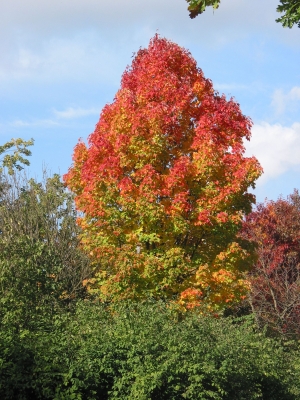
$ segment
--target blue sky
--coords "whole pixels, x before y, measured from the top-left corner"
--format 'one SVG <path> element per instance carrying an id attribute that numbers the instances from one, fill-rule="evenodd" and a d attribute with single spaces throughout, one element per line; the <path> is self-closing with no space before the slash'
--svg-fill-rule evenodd
<path id="1" fill-rule="evenodd" d="M 244 114 L 250 116 L 254 123 L 251 142 L 247 144 L 247 154 L 256 156 L 264 168 L 264 175 L 259 179 L 255 191 L 258 202 L 267 198 L 275 200 L 281 193 L 284 197 L 300 186 L 300 28 L 286 29 L 274 21 L 280 15 L 276 12 L 277 0 L 224 0 L 218 10 L 207 9 L 205 13 L 193 20 L 188 18 L 187 3 L 183 0 L 116 0 L 112 1 L 94 0 L 11 0 L 0 4 L 0 143 L 4 143 L 13 137 L 34 138 L 35 142 L 32 151 L 30 174 L 39 177 L 44 165 L 54 172 L 65 173 L 71 164 L 72 151 L 80 136 L 84 139 L 93 131 L 103 106 L 112 100 L 119 87 L 121 75 L 137 50 L 148 45 L 150 38 L 157 32 L 161 35 L 189 49 L 207 78 L 213 81 L 215 89 L 229 97 L 233 96 L 240 105 Z"/>

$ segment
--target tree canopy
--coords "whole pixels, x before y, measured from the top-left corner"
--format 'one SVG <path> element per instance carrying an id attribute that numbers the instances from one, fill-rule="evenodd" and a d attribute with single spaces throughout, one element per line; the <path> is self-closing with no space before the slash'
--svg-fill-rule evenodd
<path id="1" fill-rule="evenodd" d="M 283 26 L 291 28 L 294 24 L 297 24 L 300 29 L 300 0 L 280 0 L 280 4 L 277 8 L 277 11 L 284 14 L 279 18 L 275 21 L 282 23 Z"/>
<path id="2" fill-rule="evenodd" d="M 264 204 L 259 204 L 256 210 L 247 216 L 244 223 L 242 233 L 245 238 L 257 244 L 257 259 L 249 276 L 251 287 L 249 298 L 252 308 L 256 315 L 259 324 L 268 326 L 282 335 L 300 335 L 300 329 L 300 240 L 300 194 L 296 191 L 286 199 L 280 198 L 276 201 L 268 201 Z"/>
<path id="3" fill-rule="evenodd" d="M 276 19 L 276 22 L 280 22 L 283 26 L 291 28 L 294 24 L 298 24 L 298 27 L 300 27 L 300 0 L 280 0 L 280 5 L 277 6 L 277 11 L 284 14 L 280 18 Z M 188 7 L 190 18 L 194 18 L 203 13 L 207 9 L 205 8 L 211 6 L 216 10 L 219 6 L 222 0 L 186 0 L 189 5 Z"/>
<path id="4" fill-rule="evenodd" d="M 10 175 L 12 175 L 15 168 L 19 171 L 23 169 L 22 164 L 29 166 L 29 162 L 26 157 L 31 156 L 31 152 L 27 147 L 34 145 L 34 140 L 25 141 L 20 138 L 12 139 L 3 145 L 0 146 L 0 155 L 5 154 L 3 158 L 0 161 L 0 174 L 3 170 L 3 168 L 7 168 Z M 13 154 L 6 154 L 11 153 Z"/>
<path id="5" fill-rule="evenodd" d="M 132 63 L 123 74 L 121 86 L 113 103 L 105 106 L 95 130 L 89 137 L 89 148 L 81 140 L 75 148 L 73 157 L 74 163 L 64 178 L 70 189 L 74 192 L 77 209 L 84 214 L 78 221 L 83 230 L 82 244 L 94 260 L 95 279 L 89 282 L 90 287 L 99 290 L 100 296 L 105 299 L 129 297 L 142 298 L 146 296 L 176 298 L 184 305 L 205 304 L 212 309 L 231 302 L 244 294 L 246 288 L 241 273 L 246 268 L 248 255 L 236 236 L 244 213 L 250 212 L 255 197 L 247 192 L 261 173 L 261 168 L 255 158 L 244 158 L 244 139 L 250 139 L 251 121 L 241 113 L 239 106 L 233 99 L 228 100 L 214 91 L 211 81 L 206 79 L 189 52 L 168 40 L 156 36 L 151 40 L 148 48 L 139 50 Z"/>
<path id="6" fill-rule="evenodd" d="M 89 275 L 89 262 L 86 256 L 80 251 L 78 238 L 79 228 L 76 224 L 76 214 L 72 195 L 65 188 L 58 175 L 51 177 L 45 177 L 44 182 L 39 183 L 32 179 L 28 180 L 25 175 L 2 175 L 0 181 L 0 293 L 1 297 L 0 318 L 6 314 L 5 320 L 18 318 L 18 327 L 36 323 L 35 319 L 40 310 L 52 310 L 59 304 L 69 303 L 71 299 L 81 296 L 85 292 L 81 281 Z"/>

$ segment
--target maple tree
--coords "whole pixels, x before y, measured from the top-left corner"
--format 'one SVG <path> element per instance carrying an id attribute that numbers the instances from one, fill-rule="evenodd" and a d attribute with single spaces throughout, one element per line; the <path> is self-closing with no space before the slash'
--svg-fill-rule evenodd
<path id="1" fill-rule="evenodd" d="M 204 304 L 210 309 L 219 308 L 243 296 L 247 287 L 242 272 L 246 267 L 249 254 L 236 237 L 244 213 L 250 212 L 255 197 L 246 191 L 262 173 L 257 159 L 244 157 L 243 139 L 250 139 L 251 121 L 241 113 L 239 106 L 233 99 L 228 100 L 214 91 L 211 81 L 206 79 L 189 52 L 175 44 L 156 35 L 151 41 L 148 48 L 139 50 L 132 63 L 123 74 L 121 86 L 112 104 L 107 104 L 102 111 L 99 122 L 88 140 L 89 146 L 80 141 L 74 149 L 73 164 L 64 178 L 69 188 L 74 192 L 77 208 L 83 215 L 77 220 L 83 230 L 82 244 L 93 260 L 95 275 L 93 279 L 85 283 L 103 299 L 142 298 L 146 296 L 176 298 L 185 308 Z"/>
<path id="2" fill-rule="evenodd" d="M 300 334 L 300 197 L 297 190 L 285 200 L 280 198 L 276 201 L 268 201 L 264 204 L 259 204 L 256 210 L 247 216 L 242 231 L 243 237 L 257 244 L 257 261 L 249 276 L 251 287 L 249 298 L 250 303 L 260 325 L 268 324 L 273 329 L 284 335 Z"/>
<path id="3" fill-rule="evenodd" d="M 276 22 L 280 22 L 283 26 L 283 27 L 287 27 L 292 28 L 293 24 L 298 24 L 298 27 L 300 27 L 300 0 L 280 0 L 280 5 L 276 8 L 277 12 L 284 14 L 280 18 L 276 19 Z M 190 18 L 194 18 L 203 13 L 206 9 L 206 7 L 211 6 L 216 10 L 219 6 L 222 0 L 185 0 L 189 3 L 188 9 Z"/>

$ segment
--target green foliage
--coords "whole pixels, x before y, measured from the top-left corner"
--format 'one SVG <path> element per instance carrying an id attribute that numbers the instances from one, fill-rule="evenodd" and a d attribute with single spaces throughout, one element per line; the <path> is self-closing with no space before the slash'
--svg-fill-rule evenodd
<path id="1" fill-rule="evenodd" d="M 62 373 L 68 369 L 67 365 L 63 360 L 68 360 L 67 356 L 68 350 L 68 337 L 63 335 L 67 334 L 63 328 L 68 315 L 64 309 L 57 309 L 55 313 L 47 313 L 47 308 L 39 309 L 39 314 L 36 320 L 35 329 L 27 329 L 23 326 L 17 327 L 18 319 L 14 324 L 10 321 L 2 319 L 0 334 L 0 398 L 7 400 L 14 399 L 18 400 L 53 399 L 55 395 L 55 389 L 58 383 L 62 381 Z M 37 315 L 37 311 L 33 308 L 31 312 Z M 59 354 L 64 344 L 64 353 Z"/>
<path id="2" fill-rule="evenodd" d="M 195 313 L 187 314 L 181 322 L 176 322 L 174 313 L 161 302 L 136 306 L 120 306 L 116 310 L 113 318 L 105 322 L 107 328 L 102 327 L 101 332 L 106 331 L 106 343 L 110 343 L 110 352 L 104 351 L 101 358 L 97 354 L 97 364 L 102 359 L 107 360 L 106 355 L 110 354 L 109 360 L 116 360 L 110 368 L 114 368 L 113 383 L 108 398 L 114 399 L 232 399 L 237 398 L 250 400 L 260 396 L 271 399 L 289 399 L 285 374 L 288 366 L 286 357 L 281 346 L 261 334 L 255 333 L 252 320 L 239 320 L 207 318 Z M 90 347 L 89 341 L 85 342 L 87 346 L 80 358 L 84 360 L 87 349 L 91 355 L 104 344 L 98 339 L 95 350 Z M 99 317 L 93 320 L 90 316 L 87 321 L 91 329 L 90 338 L 94 329 L 99 334 Z M 90 313 L 84 310 L 85 319 Z M 98 371 L 101 364 L 93 370 Z"/>
<path id="3" fill-rule="evenodd" d="M 39 183 L 32 179 L 28 180 L 26 176 L 16 175 L 1 175 L 0 189 L 0 289 L 3 299 L 7 299 L 9 295 L 20 298 L 22 294 L 36 306 L 47 297 L 66 300 L 77 296 L 82 289 L 82 280 L 88 276 L 88 261 L 79 248 L 78 235 L 80 231 L 76 224 L 76 212 L 74 208 L 73 197 L 67 190 L 57 174 L 50 178 L 45 175 L 43 183 Z"/>
<path id="4" fill-rule="evenodd" d="M 5 166 L 11 176 L 14 172 L 14 167 L 19 171 L 24 168 L 19 164 L 30 165 L 29 161 L 25 157 L 31 156 L 31 152 L 28 148 L 28 146 L 32 146 L 34 144 L 34 140 L 25 141 L 19 138 L 16 139 L 12 139 L 8 142 L 1 146 L 0 147 L 0 155 L 1 155 L 7 152 L 12 152 L 12 154 L 5 154 L 3 158 L 0 161 L 0 172 L 1 174 Z"/>
<path id="5" fill-rule="evenodd" d="M 276 19 L 276 22 L 282 23 L 283 27 L 287 27 L 292 28 L 293 24 L 298 24 L 298 27 L 300 27 L 300 0 L 280 0 L 280 4 L 277 8 L 277 12 L 284 13 L 280 18 Z M 194 18 L 203 13 L 207 9 L 205 8 L 211 6 L 216 10 L 219 6 L 222 0 L 185 0 L 189 3 L 188 9 L 190 18 Z"/>
<path id="6" fill-rule="evenodd" d="M 206 399 L 240 399 L 250 400 L 254 399 L 285 400 L 299 398 L 299 348 L 284 345 L 256 331 L 251 317 L 240 319 L 204 317 L 195 313 L 187 313 L 179 321 L 175 313 L 163 303 L 129 304 L 123 303 L 112 309 L 87 301 L 83 301 L 78 304 L 76 315 L 62 313 L 52 320 L 52 329 L 24 335 L 9 348 L 9 338 L 0 336 L 2 350 L 0 393 L 1 399 L 112 399 Z M 21 355 L 21 361 L 16 357 L 18 351 Z"/>
<path id="7" fill-rule="evenodd" d="M 65 188 L 57 174 L 52 177 L 45 176 L 43 184 L 32 179 L 28 180 L 25 175 L 1 175 L 0 182 L 0 368 L 1 372 L 0 391 L 0 398 L 13 399 L 53 398 L 52 394 L 48 396 L 49 389 L 55 380 L 55 371 L 60 369 L 54 366 L 54 358 L 49 365 L 42 357 L 44 347 L 52 337 L 50 332 L 55 332 L 61 340 L 65 340 L 58 329 L 66 319 L 77 299 L 86 295 L 81 281 L 89 275 L 89 262 L 78 247 L 78 237 L 79 229 L 76 224 L 76 214 L 73 204 L 73 197 Z M 35 379 L 42 379 L 46 387 L 46 396 L 43 391 L 39 394 L 35 387 Z M 35 361 L 37 353 L 44 361 L 43 367 Z M 52 343 L 49 350 L 58 348 Z M 51 373 L 47 372 L 50 367 Z M 47 376 L 51 377 L 49 382 Z"/>
<path id="8" fill-rule="evenodd" d="M 44 183 L 38 183 L 21 175 L 2 175 L 0 182 L 0 323 L 1 337 L 0 342 L 1 356 L 0 365 L 2 378 L 1 389 L 5 385 L 6 398 L 16 398 L 15 391 L 19 387 L 23 387 L 19 398 L 35 398 L 30 394 L 33 389 L 27 390 L 31 377 L 34 360 L 35 336 L 42 332 L 47 332 L 53 329 L 53 321 L 64 309 L 68 310 L 75 299 L 84 295 L 82 280 L 88 276 L 89 262 L 79 249 L 77 236 L 79 229 L 76 225 L 76 213 L 73 207 L 73 198 L 61 182 L 58 175 L 45 179 Z"/>
<path id="9" fill-rule="evenodd" d="M 285 14 L 276 20 L 276 22 L 280 22 L 283 26 L 283 27 L 287 27 L 292 28 L 293 24 L 298 24 L 299 29 L 300 27 L 300 0 L 280 0 L 281 4 L 277 7 L 277 11 Z"/>
<path id="10" fill-rule="evenodd" d="M 205 11 L 206 7 L 211 6 L 215 9 L 217 9 L 219 6 L 221 0 L 186 0 L 189 4 L 188 9 L 190 13 L 189 15 L 192 19 L 196 17 L 197 15 L 201 14 Z"/>

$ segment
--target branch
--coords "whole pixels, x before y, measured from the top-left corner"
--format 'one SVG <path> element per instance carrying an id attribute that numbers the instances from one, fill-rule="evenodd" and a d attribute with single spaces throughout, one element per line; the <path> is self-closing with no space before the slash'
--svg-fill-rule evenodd
<path id="1" fill-rule="evenodd" d="M 206 7 L 211 6 L 215 9 L 217 9 L 218 8 L 221 1 L 222 0 L 186 0 L 189 4 L 188 9 L 190 13 L 189 14 L 190 18 L 192 19 L 201 14 L 205 11 Z"/>
<path id="2" fill-rule="evenodd" d="M 12 139 L 8 142 L 1 146 L 0 147 L 0 155 L 8 152 L 12 152 L 12 154 L 5 154 L 3 158 L 0 161 L 0 174 L 4 168 L 7 168 L 10 175 L 13 175 L 15 167 L 19 171 L 23 169 L 21 164 L 29 166 L 30 164 L 26 157 L 31 156 L 31 151 L 26 147 L 34 145 L 34 140 L 30 139 L 29 141 L 25 141 L 20 138 Z"/>
<path id="3" fill-rule="evenodd" d="M 276 10 L 277 12 L 284 13 L 284 15 L 277 19 L 276 18 L 276 22 L 280 22 L 283 26 L 284 27 L 292 28 L 293 24 L 298 24 L 299 29 L 300 27 L 300 0 L 280 0 L 281 5 L 278 6 Z"/>

